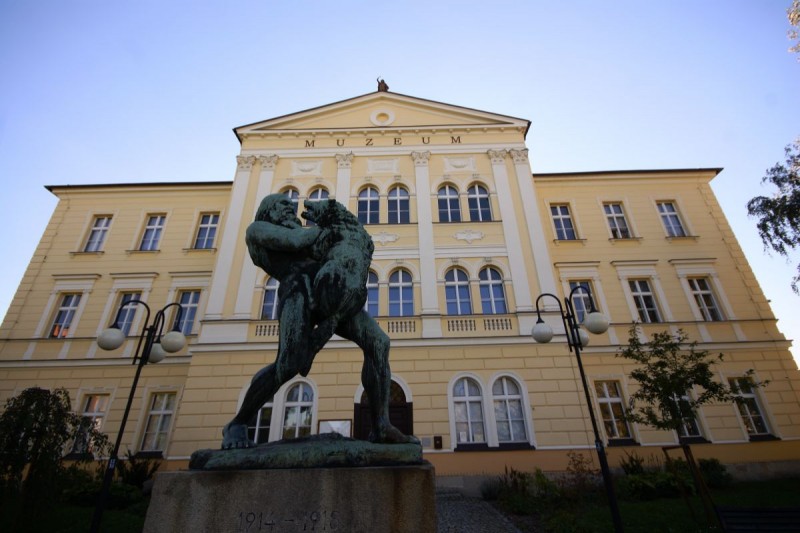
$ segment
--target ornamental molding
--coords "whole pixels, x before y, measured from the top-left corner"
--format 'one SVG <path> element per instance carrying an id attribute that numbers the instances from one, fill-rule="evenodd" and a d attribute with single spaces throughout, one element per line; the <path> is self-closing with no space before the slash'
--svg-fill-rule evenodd
<path id="1" fill-rule="evenodd" d="M 487 153 L 493 164 L 503 164 L 505 159 L 508 155 L 508 150 L 488 150 Z"/>
<path id="2" fill-rule="evenodd" d="M 444 172 L 474 172 L 477 170 L 474 158 L 469 156 L 463 157 L 444 157 Z"/>
<path id="3" fill-rule="evenodd" d="M 255 162 L 256 160 L 256 156 L 236 156 L 237 163 L 237 167 L 241 170 L 250 170 Z"/>
<path id="4" fill-rule="evenodd" d="M 396 174 L 398 171 L 398 159 L 394 158 L 390 159 L 367 159 L 367 169 L 370 174 L 379 173 L 389 173 Z"/>
<path id="5" fill-rule="evenodd" d="M 462 240 L 467 242 L 468 244 L 472 244 L 473 241 L 483 239 L 485 235 L 483 232 L 468 229 L 456 233 L 453 237 L 458 240 Z"/>
<path id="6" fill-rule="evenodd" d="M 398 234 L 388 233 L 382 230 L 381 232 L 372 236 L 372 240 L 379 243 L 381 246 L 385 246 L 388 243 L 394 242 L 398 240 L 399 236 Z"/>
<path id="7" fill-rule="evenodd" d="M 430 151 L 416 152 L 418 151 L 412 151 L 411 156 L 414 160 L 415 166 L 428 166 L 428 164 L 431 153 Z"/>
<path id="8" fill-rule="evenodd" d="M 511 156 L 515 164 L 528 163 L 528 149 L 511 149 L 508 151 Z"/>
<path id="9" fill-rule="evenodd" d="M 317 176 L 321 175 L 322 161 L 318 160 L 292 160 L 292 175 L 297 176 Z"/>
<path id="10" fill-rule="evenodd" d="M 262 170 L 270 170 L 274 171 L 276 166 L 277 161 L 279 156 L 275 154 L 265 155 L 258 156 L 259 162 L 260 160 Z"/>
<path id="11" fill-rule="evenodd" d="M 353 152 L 348 152 L 350 153 L 338 154 L 335 155 L 338 165 L 338 169 L 344 169 L 351 168 L 352 162 L 354 156 Z"/>

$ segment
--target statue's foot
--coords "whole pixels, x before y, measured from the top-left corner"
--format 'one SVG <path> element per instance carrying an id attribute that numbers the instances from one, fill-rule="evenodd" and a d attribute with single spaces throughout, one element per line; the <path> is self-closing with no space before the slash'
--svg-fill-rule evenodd
<path id="1" fill-rule="evenodd" d="M 376 443 L 393 444 L 405 444 L 409 443 L 416 444 L 421 444 L 418 438 L 412 435 L 406 435 L 392 425 L 385 425 L 377 428 L 373 428 L 369 435 L 369 441 Z"/>
<path id="2" fill-rule="evenodd" d="M 223 429 L 223 434 L 222 449 L 243 448 L 255 447 L 255 443 L 247 437 L 247 425 L 230 421 Z"/>

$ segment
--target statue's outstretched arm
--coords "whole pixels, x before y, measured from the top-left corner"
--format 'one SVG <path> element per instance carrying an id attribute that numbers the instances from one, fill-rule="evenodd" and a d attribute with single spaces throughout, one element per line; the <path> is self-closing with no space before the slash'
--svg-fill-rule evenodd
<path id="1" fill-rule="evenodd" d="M 291 251 L 300 251 L 309 248 L 316 241 L 320 234 L 321 229 L 318 227 L 304 228 L 300 227 L 294 228 L 290 228 L 263 221 L 255 221 L 247 228 L 246 235 L 246 242 L 254 245 L 272 250 Z"/>

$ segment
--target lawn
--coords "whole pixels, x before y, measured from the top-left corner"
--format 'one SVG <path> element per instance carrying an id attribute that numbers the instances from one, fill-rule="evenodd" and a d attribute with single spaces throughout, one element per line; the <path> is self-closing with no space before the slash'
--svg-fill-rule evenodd
<path id="1" fill-rule="evenodd" d="M 39 512 L 34 515 L 21 517 L 21 522 L 15 522 L 18 502 L 14 500 L 7 500 L 0 505 L 0 531 L 6 532 L 55 533 L 85 533 L 89 528 L 94 510 L 93 507 L 70 505 L 65 503 L 57 502 L 44 512 Z M 142 501 L 123 510 L 109 509 L 104 512 L 102 522 L 102 531 L 118 533 L 141 533 L 144 525 L 147 501 Z"/>

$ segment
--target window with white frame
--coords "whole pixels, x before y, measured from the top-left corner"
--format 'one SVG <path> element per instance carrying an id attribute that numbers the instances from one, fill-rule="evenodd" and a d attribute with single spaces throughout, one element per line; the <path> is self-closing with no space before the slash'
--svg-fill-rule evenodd
<path id="1" fill-rule="evenodd" d="M 105 240 L 111 223 L 112 217 L 109 215 L 100 215 L 95 217 L 84 248 L 84 252 L 95 252 L 102 251 Z"/>
<path id="2" fill-rule="evenodd" d="M 652 290 L 648 279 L 629 279 L 628 281 L 632 297 L 634 301 L 640 320 L 644 323 L 656 323 L 662 321 L 656 298 Z"/>
<path id="3" fill-rule="evenodd" d="M 443 185 L 438 191 L 438 200 L 439 222 L 461 222 L 460 204 L 458 191 L 451 185 Z"/>
<path id="4" fill-rule="evenodd" d="M 273 406 L 273 402 L 269 402 L 264 405 L 248 423 L 248 438 L 257 444 L 269 442 L 271 425 L 272 421 Z"/>
<path id="5" fill-rule="evenodd" d="M 704 321 L 722 321 L 723 317 L 711 287 L 710 280 L 706 277 L 689 277 L 687 281 L 696 305 L 702 316 Z"/>
<path id="6" fill-rule="evenodd" d="M 609 440 L 618 439 L 630 439 L 632 434 L 629 426 L 625 418 L 625 413 L 624 404 L 619 382 L 617 381 L 596 381 L 594 384 L 599 409 L 604 426 L 606 435 Z"/>
<path id="7" fill-rule="evenodd" d="M 603 207 L 612 237 L 615 239 L 626 239 L 631 238 L 631 234 L 625 215 L 622 204 L 620 203 L 604 203 Z"/>
<path id="8" fill-rule="evenodd" d="M 572 295 L 571 300 L 572 305 L 575 312 L 577 322 L 582 323 L 587 313 L 589 313 L 591 309 L 591 303 L 593 300 L 588 291 L 590 291 L 594 294 L 591 280 L 570 280 L 568 283 L 570 291 Z M 577 287 L 586 287 L 588 290 L 581 289 L 573 291 Z M 597 306 L 595 302 L 595 310 Z"/>
<path id="9" fill-rule="evenodd" d="M 479 384 L 472 378 L 464 377 L 457 380 L 453 387 L 453 403 L 457 444 L 463 444 L 486 443 L 486 438 L 482 399 L 482 392 Z"/>
<path id="10" fill-rule="evenodd" d="M 467 190 L 467 195 L 470 217 L 470 221 L 492 221 L 490 197 L 486 188 L 478 184 L 472 184 Z"/>
<path id="11" fill-rule="evenodd" d="M 678 432 L 680 439 L 689 438 L 702 438 L 702 436 L 696 416 L 684 417 Z M 679 404 L 680 412 L 688 412 L 689 408 L 690 398 L 688 394 L 679 397 L 674 398 L 674 401 Z"/>
<path id="12" fill-rule="evenodd" d="M 61 303 L 57 311 L 50 329 L 49 337 L 54 338 L 62 338 L 67 337 L 73 324 L 75 315 L 78 310 L 82 295 L 78 293 L 71 293 L 62 295 Z"/>
<path id="13" fill-rule="evenodd" d="M 388 197 L 388 223 L 393 224 L 406 224 L 410 223 L 410 212 L 409 193 L 404 187 L 396 186 L 389 190 Z"/>
<path id="14" fill-rule="evenodd" d="M 357 210 L 358 214 L 358 220 L 363 224 L 379 224 L 379 194 L 377 189 L 373 187 L 367 187 L 362 190 L 358 196 Z"/>
<path id="15" fill-rule="evenodd" d="M 214 248 L 215 239 L 219 222 L 219 213 L 205 213 L 201 215 L 194 244 L 194 249 L 210 249 Z"/>
<path id="16" fill-rule="evenodd" d="M 375 317 L 378 316 L 379 310 L 379 291 L 378 276 L 373 271 L 369 271 L 368 274 L 366 286 L 367 292 L 367 298 L 365 302 L 364 308 L 371 317 Z"/>
<path id="17" fill-rule="evenodd" d="M 762 407 L 751 378 L 746 376 L 727 379 L 732 390 L 739 398 L 737 405 L 740 416 L 749 436 L 754 437 L 770 435 L 770 430 Z"/>
<path id="18" fill-rule="evenodd" d="M 497 269 L 490 267 L 484 267 L 479 273 L 479 283 L 481 299 L 482 314 L 503 314 L 507 313 L 507 308 L 502 275 Z"/>
<path id="19" fill-rule="evenodd" d="M 175 392 L 158 392 L 152 394 L 145 428 L 141 444 L 141 451 L 165 451 L 170 429 L 174 415 L 177 395 Z"/>
<path id="20" fill-rule="evenodd" d="M 173 328 L 176 328 L 185 335 L 190 335 L 192 332 L 199 305 L 201 290 L 184 290 L 179 292 L 178 303 L 181 303 L 182 310 L 181 314 L 176 312 Z"/>
<path id="21" fill-rule="evenodd" d="M 326 189 L 321 187 L 317 187 L 310 192 L 308 196 L 308 201 L 315 202 L 325 200 L 329 198 L 329 193 Z M 314 226 L 317 224 L 310 220 L 306 220 L 306 226 Z"/>
<path id="22" fill-rule="evenodd" d="M 569 205 L 565 204 L 554 204 L 550 206 L 551 213 L 557 240 L 576 240 L 577 237 L 570 212 Z"/>
<path id="23" fill-rule="evenodd" d="M 287 393 L 284 406 L 283 429 L 283 438 L 296 438 L 311 435 L 314 400 L 314 394 L 313 390 L 309 384 L 304 382 L 298 382 L 290 387 Z"/>
<path id="24" fill-rule="evenodd" d="M 102 427 L 108 406 L 110 397 L 109 394 L 86 394 L 82 402 L 81 419 L 81 424 L 72 447 L 71 453 L 87 453 L 92 451 L 89 440 L 89 431 L 92 429 L 99 431 Z"/>
<path id="25" fill-rule="evenodd" d="M 410 272 L 404 269 L 397 269 L 390 274 L 389 281 L 389 316 L 395 317 L 406 316 L 413 316 L 414 312 L 413 289 L 413 284 Z"/>
<path id="26" fill-rule="evenodd" d="M 448 315 L 468 315 L 472 314 L 469 277 L 465 271 L 459 268 L 452 268 L 445 273 L 445 285 L 446 307 Z"/>
<path id="27" fill-rule="evenodd" d="M 142 251 L 154 251 L 159 249 L 159 243 L 165 225 L 166 215 L 162 214 L 152 214 L 148 216 L 147 221 L 139 248 Z"/>
<path id="28" fill-rule="evenodd" d="M 137 291 L 126 291 L 120 295 L 117 319 L 117 324 L 122 332 L 127 336 L 129 335 L 132 327 L 138 306 L 137 303 L 128 304 L 132 301 L 141 299 L 141 292 Z"/>
<path id="29" fill-rule="evenodd" d="M 279 283 L 277 279 L 270 277 L 265 284 L 260 317 L 263 320 L 278 320 L 278 295 Z"/>
<path id="30" fill-rule="evenodd" d="M 666 232 L 668 237 L 682 237 L 686 236 L 686 233 L 675 203 L 672 201 L 657 201 L 657 207 Z"/>
<path id="31" fill-rule="evenodd" d="M 498 443 L 523 442 L 528 442 L 525 412 L 523 406 L 523 400 L 519 384 L 513 379 L 507 376 L 497 378 L 492 387 L 493 405 L 498 439 Z"/>
<path id="32" fill-rule="evenodd" d="M 290 187 L 281 192 L 286 195 L 294 206 L 295 208 L 295 215 L 298 211 L 299 197 L 299 193 L 297 189 Z"/>

